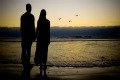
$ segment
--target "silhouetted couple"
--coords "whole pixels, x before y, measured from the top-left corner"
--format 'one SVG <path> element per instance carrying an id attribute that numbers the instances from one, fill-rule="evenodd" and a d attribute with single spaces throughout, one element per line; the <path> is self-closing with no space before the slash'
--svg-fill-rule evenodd
<path id="1" fill-rule="evenodd" d="M 40 65 L 40 72 L 42 75 L 42 65 L 44 68 L 44 74 L 46 74 L 46 70 L 47 68 L 46 63 L 47 61 L 48 47 L 50 43 L 50 22 L 47 18 L 46 20 L 46 12 L 43 8 L 41 11 L 40 16 L 37 23 L 37 29 L 35 33 L 35 23 L 34 25 L 35 20 L 33 15 L 31 13 L 31 8 L 32 8 L 30 4 L 27 4 L 26 6 L 26 10 L 27 12 L 22 15 L 21 18 L 21 29 L 22 45 L 21 43 L 22 47 L 22 53 L 21 58 L 24 69 L 25 70 L 29 72 L 31 70 L 32 66 L 30 64 L 31 49 L 32 43 L 37 38 L 36 48 L 35 57 L 34 59 L 35 65 Z"/>

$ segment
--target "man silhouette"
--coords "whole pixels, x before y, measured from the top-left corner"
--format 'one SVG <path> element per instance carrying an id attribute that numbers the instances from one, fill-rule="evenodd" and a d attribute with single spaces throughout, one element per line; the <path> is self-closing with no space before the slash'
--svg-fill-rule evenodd
<path id="1" fill-rule="evenodd" d="M 22 53 L 21 58 L 24 69 L 29 69 L 30 67 L 30 60 L 31 50 L 32 42 L 34 38 L 35 32 L 34 17 L 31 13 L 31 4 L 26 4 L 26 13 L 24 13 L 21 17 L 21 24 L 20 29 L 21 27 L 21 31 L 22 43 L 21 41 Z"/>

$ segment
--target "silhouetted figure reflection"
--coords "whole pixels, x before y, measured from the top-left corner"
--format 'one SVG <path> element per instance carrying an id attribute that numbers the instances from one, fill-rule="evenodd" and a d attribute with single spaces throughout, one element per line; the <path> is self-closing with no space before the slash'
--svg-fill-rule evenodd
<path id="1" fill-rule="evenodd" d="M 24 69 L 26 69 L 27 72 L 30 68 L 31 69 L 30 61 L 31 49 L 32 42 L 35 36 L 35 28 L 34 21 L 34 17 L 31 13 L 31 5 L 30 4 L 26 4 L 26 10 L 27 12 L 22 15 L 21 18 L 21 28 L 20 26 L 21 30 L 21 33 L 22 41 L 21 45 L 22 49 L 22 53 L 21 58 Z"/>
<path id="2" fill-rule="evenodd" d="M 36 75 L 35 78 L 35 80 L 51 80 L 49 79 L 48 79 L 47 75 L 42 75 L 44 76 L 40 75 Z"/>
<path id="3" fill-rule="evenodd" d="M 24 69 L 22 72 L 22 80 L 30 80 L 30 70 L 28 70 Z"/>
<path id="4" fill-rule="evenodd" d="M 40 64 L 40 72 L 42 76 L 42 69 L 44 66 L 44 73 L 46 76 L 46 72 L 47 66 L 46 66 L 48 51 L 48 47 L 50 43 L 50 22 L 47 18 L 46 20 L 46 11 L 43 9 L 42 8 L 40 15 L 40 16 L 37 23 L 36 37 L 37 39 L 36 51 L 34 61 L 35 59 L 35 64 L 38 65 Z"/>

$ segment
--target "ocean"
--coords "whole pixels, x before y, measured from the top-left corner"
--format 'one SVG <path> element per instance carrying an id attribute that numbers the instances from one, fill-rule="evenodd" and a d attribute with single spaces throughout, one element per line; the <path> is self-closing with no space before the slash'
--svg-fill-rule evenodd
<path id="1" fill-rule="evenodd" d="M 49 47 L 48 54 L 48 58 L 47 65 L 52 66 L 56 66 L 61 67 L 65 66 L 66 67 L 95 67 L 116 66 L 120 66 L 120 40 L 110 39 L 84 39 L 74 38 L 76 39 L 70 38 L 52 38 Z M 4 40 L 3 38 L 0 42 L 0 64 L 21 64 L 21 42 L 19 38 L 17 39 L 9 39 L 11 38 Z M 34 59 L 36 47 L 36 42 L 33 42 L 31 52 L 31 64 L 34 64 Z"/>

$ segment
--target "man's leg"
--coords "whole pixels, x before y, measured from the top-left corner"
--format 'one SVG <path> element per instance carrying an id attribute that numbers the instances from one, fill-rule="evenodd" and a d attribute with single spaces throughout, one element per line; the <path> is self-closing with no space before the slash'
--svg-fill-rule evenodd
<path id="1" fill-rule="evenodd" d="M 32 41 L 31 41 L 27 43 L 27 53 L 26 57 L 27 59 L 27 65 L 28 69 L 30 69 L 34 66 L 30 65 L 30 61 L 31 51 Z"/>
<path id="2" fill-rule="evenodd" d="M 23 40 L 21 44 L 22 50 L 21 59 L 24 69 L 26 66 L 26 44 Z"/>
<path id="3" fill-rule="evenodd" d="M 31 51 L 32 41 L 29 41 L 27 44 L 27 59 L 29 63 L 30 61 Z"/>

